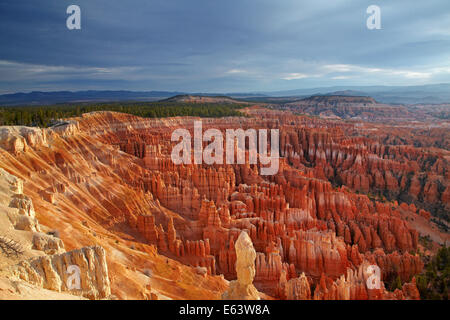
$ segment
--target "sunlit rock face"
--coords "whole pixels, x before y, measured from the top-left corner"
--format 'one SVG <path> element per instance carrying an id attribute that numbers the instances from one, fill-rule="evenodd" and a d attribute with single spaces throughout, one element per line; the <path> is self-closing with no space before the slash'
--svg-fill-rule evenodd
<path id="1" fill-rule="evenodd" d="M 225 300 L 259 300 L 260 298 L 259 293 L 253 285 L 253 281 L 255 276 L 255 266 L 256 252 L 253 246 L 251 239 L 245 231 L 242 231 L 237 240 L 235 245 L 236 253 L 236 263 L 235 267 L 237 276 L 237 280 L 231 282 L 228 290 L 223 294 L 222 298 Z"/>
<path id="2" fill-rule="evenodd" d="M 422 140 L 420 148 L 404 137 L 403 126 L 360 121 L 348 122 L 325 118 L 298 116 L 286 111 L 278 111 L 252 107 L 247 109 L 248 117 L 215 118 L 202 119 L 203 131 L 214 127 L 224 133 L 228 129 L 280 129 L 280 161 L 278 173 L 262 177 L 259 164 L 173 164 L 170 153 L 176 142 L 170 142 L 174 129 L 183 128 L 193 133 L 194 118 L 145 119 L 120 113 L 94 112 L 72 120 L 63 128 L 26 130 L 19 128 L 1 130 L 0 167 L 22 180 L 23 187 L 17 184 L 34 203 L 33 209 L 21 195 L 14 203 L 30 218 L 29 229 L 36 232 L 31 219 L 33 211 L 43 227 L 59 230 L 67 251 L 86 246 L 100 245 L 104 248 L 112 295 L 121 298 L 149 299 L 154 298 L 219 298 L 232 292 L 253 299 L 266 295 L 279 299 L 401 299 L 417 298 L 413 276 L 422 271 L 423 264 L 417 252 L 419 233 L 429 232 L 436 243 L 448 240 L 448 235 L 430 227 L 429 215 L 448 211 L 450 201 L 448 151 L 437 147 L 437 135 L 427 135 L 418 124 L 414 130 L 415 140 Z M 375 291 L 366 286 L 368 265 L 378 265 L 381 271 L 381 287 Z M 384 282 L 398 277 L 405 283 L 402 290 L 387 292 Z M 147 269 L 159 275 L 153 279 L 142 274 Z M 440 132 L 448 137 L 448 130 Z"/>

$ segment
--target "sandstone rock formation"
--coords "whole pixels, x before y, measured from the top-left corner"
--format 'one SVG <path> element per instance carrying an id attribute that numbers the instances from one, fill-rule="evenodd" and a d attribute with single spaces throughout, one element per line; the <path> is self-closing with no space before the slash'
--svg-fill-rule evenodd
<path id="1" fill-rule="evenodd" d="M 251 240 L 246 231 L 242 231 L 239 236 L 235 244 L 236 254 L 236 266 L 237 280 L 232 281 L 228 290 L 223 294 L 222 299 L 227 300 L 260 300 L 259 293 L 253 285 L 253 281 L 255 276 L 255 265 L 256 253 Z"/>
<path id="2" fill-rule="evenodd" d="M 65 252 L 64 244 L 62 240 L 52 235 L 39 232 L 41 226 L 36 218 L 33 203 L 30 198 L 23 193 L 23 181 L 4 170 L 0 168 L 0 204 L 8 207 L 2 211 L 0 218 L 0 235 L 18 249 L 13 256 L 2 247 L 0 255 L 7 257 L 6 261 L 0 257 L 0 269 L 4 268 L 0 273 L 0 279 L 3 275 L 10 281 L 23 281 L 35 286 L 58 292 L 67 292 L 71 294 L 78 295 L 91 299 L 102 299 L 110 296 L 110 285 L 105 250 L 99 246 L 83 248 L 69 252 Z M 70 268 L 76 268 L 75 280 L 77 284 L 73 289 L 70 283 Z M 17 260 L 17 265 L 9 265 Z M 7 238 L 2 234 L 8 234 Z"/>
<path id="3" fill-rule="evenodd" d="M 90 299 L 100 299 L 108 297 L 111 293 L 108 272 L 104 248 L 97 246 L 95 247 L 88 247 L 61 254 L 39 257 L 28 260 L 21 261 L 17 266 L 13 267 L 12 273 L 16 277 L 22 280 L 57 292 L 66 291 L 76 295 L 81 295 Z M 70 269 L 71 265 L 77 268 Z M 78 273 L 79 269 L 79 280 L 77 279 Z M 71 279 L 72 273 L 74 278 Z"/>
<path id="4" fill-rule="evenodd" d="M 448 151 L 443 147 L 448 133 L 437 128 L 426 129 L 426 123 L 382 124 L 354 119 L 349 122 L 299 116 L 284 111 L 249 107 L 248 118 L 203 119 L 203 130 L 280 128 L 280 169 L 274 176 L 260 176 L 260 164 L 176 165 L 169 158 L 172 149 L 171 134 L 177 128 L 192 129 L 197 118 L 187 117 L 148 119 L 112 112 L 96 112 L 68 121 L 66 125 L 45 129 L 3 128 L 0 146 L 0 167 L 21 179 L 8 185 L 8 198 L 3 203 L 10 231 L 30 231 L 27 242 L 34 255 L 59 255 L 66 248 L 71 251 L 80 247 L 100 245 L 105 249 L 112 294 L 120 298 L 146 299 L 158 296 L 174 298 L 220 298 L 227 285 L 225 280 L 236 280 L 237 240 L 245 229 L 255 250 L 253 284 L 258 291 L 276 298 L 293 299 L 348 299 L 410 298 L 415 295 L 413 276 L 421 272 L 423 264 L 417 252 L 420 248 L 419 237 L 425 231 L 406 216 L 424 220 L 429 233 L 437 234 L 432 221 L 436 214 L 449 212 L 449 188 Z M 404 293 L 372 292 L 365 287 L 364 267 L 370 264 L 380 266 L 383 282 L 399 276 L 405 287 Z M 386 115 L 382 107 L 365 100 L 371 107 L 352 110 L 357 116 L 372 109 Z M 158 272 L 158 277 L 141 278 L 143 268 Z M 55 237 L 44 235 L 55 229 L 60 231 L 64 246 Z M 435 238 L 444 243 L 449 234 L 441 234 Z M 180 282 L 186 290 L 180 293 Z M 344 112 L 348 105 L 339 109 Z"/>

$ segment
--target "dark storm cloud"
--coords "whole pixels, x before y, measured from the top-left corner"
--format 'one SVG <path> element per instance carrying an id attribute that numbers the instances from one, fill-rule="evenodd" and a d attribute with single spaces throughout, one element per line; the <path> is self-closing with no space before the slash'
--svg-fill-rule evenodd
<path id="1" fill-rule="evenodd" d="M 446 0 L 410 1 L 406 0 L 343 0 L 339 1 L 261 0 L 151 0 L 147 1 L 129 0 L 53 0 L 3 0 L 0 4 L 0 92 L 37 90 L 84 89 L 110 89 L 212 91 L 216 92 L 290 89 L 325 85 L 358 84 L 414 84 L 450 81 L 450 2 Z M 66 7 L 74 3 L 81 7 L 82 30 L 67 30 L 66 25 Z M 381 7 L 382 30 L 371 30 L 366 29 L 366 7 L 374 3 Z"/>

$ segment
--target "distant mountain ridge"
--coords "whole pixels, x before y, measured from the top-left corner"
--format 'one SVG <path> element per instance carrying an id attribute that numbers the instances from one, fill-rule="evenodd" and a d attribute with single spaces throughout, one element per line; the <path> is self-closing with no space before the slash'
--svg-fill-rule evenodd
<path id="1" fill-rule="evenodd" d="M 84 102 L 99 102 L 122 101 L 130 100 L 131 101 L 153 101 L 178 95 L 183 94 L 182 92 L 154 91 L 145 92 L 120 90 L 115 91 L 111 90 L 88 90 L 86 91 L 63 91 L 47 92 L 35 91 L 28 93 L 17 93 L 0 95 L 0 105 L 11 105 L 32 104 L 30 105 L 45 104 L 71 103 Z"/>
<path id="2" fill-rule="evenodd" d="M 336 95 L 359 96 L 369 96 L 382 103 L 399 104 L 419 104 L 423 103 L 432 104 L 446 103 L 450 102 L 450 84 L 445 83 L 443 84 L 422 85 L 414 86 L 341 86 L 323 87 L 283 91 L 269 92 L 260 92 L 263 94 L 272 97 L 288 97 L 297 96 L 302 97 L 310 95 Z"/>
<path id="3" fill-rule="evenodd" d="M 325 95 L 316 95 L 299 100 L 299 102 L 315 104 L 315 105 L 320 104 L 339 104 L 343 103 L 360 104 L 364 104 L 369 105 L 377 103 L 375 99 L 371 97 L 367 96 L 346 95 L 340 94 L 329 94 Z"/>
<path id="4" fill-rule="evenodd" d="M 433 85 L 411 86 L 342 86 L 311 88 L 285 91 L 263 92 L 219 93 L 194 93 L 171 91 L 143 91 L 109 90 L 63 91 L 47 92 L 35 91 L 27 93 L 16 93 L 0 95 L 0 105 L 30 105 L 91 102 L 136 101 L 151 101 L 162 100 L 178 96 L 226 97 L 230 99 L 253 101 L 265 101 L 271 103 L 280 103 L 298 100 L 314 96 L 350 96 L 371 97 L 380 103 L 395 104 L 431 104 L 450 103 L 450 84 L 435 84 Z"/>
<path id="5" fill-rule="evenodd" d="M 245 104 L 250 103 L 240 100 L 233 99 L 227 96 L 215 96 L 195 95 L 191 95 L 185 94 L 187 95 L 177 95 L 160 101 L 167 102 L 192 103 L 213 103 L 236 104 Z"/>

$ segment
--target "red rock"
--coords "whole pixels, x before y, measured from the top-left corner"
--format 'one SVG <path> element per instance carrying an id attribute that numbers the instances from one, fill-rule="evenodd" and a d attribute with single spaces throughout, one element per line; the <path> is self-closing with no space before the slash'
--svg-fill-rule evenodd
<path id="1" fill-rule="evenodd" d="M 333 122 L 266 111 L 251 118 L 231 119 L 204 119 L 203 127 L 223 130 L 231 128 L 280 128 L 280 167 L 277 175 L 261 177 L 257 165 L 174 165 L 170 159 L 171 133 L 176 128 L 191 128 L 194 118 L 145 119 L 114 113 L 93 113 L 78 119 L 80 132 L 71 134 L 52 132 L 54 144 L 44 151 L 38 151 L 37 145 L 46 143 L 46 139 L 33 139 L 24 134 L 4 141 L 4 166 L 22 172 L 23 176 L 35 176 L 30 181 L 45 181 L 38 191 L 40 197 L 76 208 L 107 230 L 126 225 L 144 240 L 158 248 L 158 252 L 189 266 L 204 268 L 209 275 L 222 274 L 229 280 L 235 279 L 236 256 L 234 243 L 242 230 L 248 230 L 256 252 L 254 285 L 262 292 L 287 299 L 356 299 L 417 298 L 415 283 L 405 284 L 402 290 L 390 293 L 383 289 L 374 291 L 366 289 L 364 268 L 369 262 L 381 267 L 383 279 L 399 275 L 404 282 L 422 271 L 423 265 L 419 257 L 411 254 L 418 247 L 418 234 L 401 215 L 412 211 L 430 220 L 430 214 L 418 200 L 422 199 L 426 205 L 449 205 L 448 164 L 444 156 L 437 152 L 397 143 L 395 128 L 389 127 L 385 133 L 377 124 Z M 390 199 L 397 199 L 402 193 L 409 202 L 386 201 L 378 195 L 386 195 Z M 15 160 L 19 152 L 24 152 L 22 162 Z"/>

